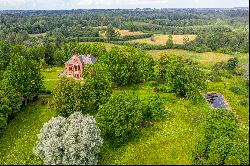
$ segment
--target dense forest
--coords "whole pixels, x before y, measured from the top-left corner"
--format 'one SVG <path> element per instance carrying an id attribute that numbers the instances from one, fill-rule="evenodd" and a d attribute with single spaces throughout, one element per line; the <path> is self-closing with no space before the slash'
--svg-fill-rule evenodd
<path id="1" fill-rule="evenodd" d="M 141 31 L 149 34 L 153 33 L 172 34 L 195 34 L 199 37 L 193 42 L 186 46 L 178 46 L 186 49 L 200 51 L 207 51 L 214 50 L 225 52 L 248 52 L 249 20 L 249 14 L 248 10 L 240 9 L 234 9 L 178 9 L 130 10 L 82 10 L 60 11 L 2 11 L 0 17 L 0 38 L 5 39 L 11 43 L 23 43 L 28 46 L 37 45 L 43 45 L 48 41 L 53 41 L 58 46 L 62 43 L 72 41 L 81 42 L 88 41 L 101 41 L 128 40 L 131 38 L 123 38 L 116 35 L 104 39 L 99 35 L 99 31 L 106 31 L 108 26 L 121 29 L 126 29 L 130 31 Z M 143 35 L 136 38 L 144 38 L 148 36 Z M 164 49 L 167 47 L 161 47 L 157 49 Z"/>
<path id="2" fill-rule="evenodd" d="M 181 164 L 205 164 L 218 165 L 238 164 L 245 165 L 249 164 L 248 110 L 249 106 L 249 10 L 244 8 L 218 9 L 193 9 L 106 9 L 76 10 L 0 11 L 0 143 L 0 164 L 129 164 Z M 63 69 L 65 62 L 78 53 L 82 55 L 91 54 L 99 60 L 93 65 L 87 65 L 82 73 L 83 81 L 76 80 L 69 78 L 59 77 L 58 68 Z M 204 99 L 204 94 L 215 91 L 224 96 L 232 107 L 217 109 L 211 108 Z M 8 139 L 11 131 L 23 125 L 27 123 L 18 134 L 30 127 L 36 127 L 30 137 L 30 141 L 22 151 L 20 140 L 26 136 Z M 34 124 L 30 124 L 25 120 L 18 121 L 30 108 L 33 112 L 28 115 Z M 17 150 L 11 154 L 7 151 L 15 138 Z M 157 35 L 164 38 L 163 44 L 152 44 L 157 40 Z M 134 158 L 133 153 L 150 157 L 143 163 L 143 157 Z M 172 156 L 166 160 L 158 156 L 151 156 L 161 154 L 161 149 L 164 156 Z M 148 141 L 152 141 L 159 151 L 155 151 Z M 174 41 L 176 37 L 182 36 L 180 44 Z M 174 135 L 182 126 L 181 135 Z M 159 57 L 152 53 L 164 51 Z M 166 146 L 171 148 L 165 151 L 160 147 Z M 138 42 L 138 40 L 148 40 L 149 43 Z M 12 157 L 15 153 L 19 154 L 16 160 Z M 49 86 L 45 81 L 55 81 Z M 165 133 L 168 127 L 172 134 Z M 207 59 L 203 60 L 201 55 L 205 55 Z M 191 41 L 190 35 L 196 36 Z M 134 150 L 133 145 L 141 151 Z M 182 51 L 181 55 L 177 55 L 178 51 Z M 212 53 L 216 58 L 210 58 Z"/>

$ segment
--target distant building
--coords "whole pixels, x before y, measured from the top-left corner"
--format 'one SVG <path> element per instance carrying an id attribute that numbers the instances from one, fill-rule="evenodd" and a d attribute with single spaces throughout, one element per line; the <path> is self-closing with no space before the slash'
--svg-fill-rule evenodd
<path id="1" fill-rule="evenodd" d="M 83 72 L 86 65 L 89 64 L 93 65 L 97 60 L 98 59 L 93 56 L 88 54 L 87 55 L 83 55 L 75 54 L 66 62 L 65 63 L 65 69 L 61 76 L 65 76 L 70 77 L 77 79 L 83 79 L 82 76 L 82 72 Z"/>

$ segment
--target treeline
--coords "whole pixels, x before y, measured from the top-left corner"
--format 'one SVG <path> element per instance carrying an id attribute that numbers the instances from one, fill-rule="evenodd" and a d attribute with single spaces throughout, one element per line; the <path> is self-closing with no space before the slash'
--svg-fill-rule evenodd
<path id="1" fill-rule="evenodd" d="M 106 41 L 99 36 L 99 31 L 104 28 L 98 28 L 105 26 L 112 26 L 119 29 L 127 29 L 131 31 L 142 31 L 147 34 L 113 38 L 112 40 L 118 41 L 118 40 L 122 41 L 150 37 L 150 34 L 154 33 L 171 34 L 196 34 L 203 37 L 203 41 L 202 48 L 205 44 L 209 48 L 213 50 L 221 48 L 225 49 L 229 49 L 234 45 L 231 51 L 245 51 L 245 43 L 248 39 L 248 33 L 239 34 L 240 31 L 249 32 L 249 27 L 248 10 L 234 9 L 178 9 L 163 9 L 161 10 L 84 10 L 62 11 L 8 11 L 0 13 L 0 38 L 12 43 L 13 44 L 38 45 L 48 38 L 52 40 L 57 40 L 65 42 Z M 242 45 L 238 42 L 240 48 L 244 44 L 244 48 L 238 49 L 236 42 L 241 41 L 244 35 L 245 37 Z M 223 43 L 223 40 L 230 40 L 228 44 Z M 221 38 L 222 35 L 226 35 L 228 39 Z M 214 48 L 216 44 L 220 48 Z M 215 42 L 214 46 L 210 45 Z M 238 29 L 239 32 L 234 32 Z"/>
<path id="2" fill-rule="evenodd" d="M 174 44 L 173 41 L 171 46 L 166 43 L 165 45 L 154 45 L 146 43 L 141 43 L 126 41 L 109 41 L 110 43 L 129 46 L 133 46 L 140 49 L 145 50 L 154 50 L 175 49 L 183 49 L 191 51 L 200 52 L 205 52 L 214 51 L 229 54 L 233 54 L 236 52 L 240 52 L 245 53 L 249 52 L 249 32 L 247 31 L 226 31 L 220 30 L 222 31 L 216 31 L 213 33 L 206 32 L 206 33 L 199 33 L 194 41 L 188 41 L 183 43 L 185 44 Z M 167 37 L 166 40 L 167 42 Z"/>
<path id="3" fill-rule="evenodd" d="M 40 91 L 43 87 L 41 71 L 41 67 L 44 57 L 45 52 L 42 52 L 38 47 L 30 48 L 20 45 L 10 45 L 4 42 L 0 42 L 0 129 L 5 127 L 10 119 L 12 119 L 15 113 L 20 111 L 21 107 L 26 104 L 30 101 L 36 100 Z"/>

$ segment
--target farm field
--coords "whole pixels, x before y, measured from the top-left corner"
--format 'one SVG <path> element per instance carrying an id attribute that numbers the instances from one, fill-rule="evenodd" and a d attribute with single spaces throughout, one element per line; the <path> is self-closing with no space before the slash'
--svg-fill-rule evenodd
<path id="1" fill-rule="evenodd" d="M 205 101 L 195 104 L 189 100 L 180 98 L 172 93 L 164 93 L 160 92 L 159 96 L 164 99 L 166 117 L 162 120 L 142 129 L 138 137 L 132 141 L 118 148 L 113 148 L 110 142 L 105 141 L 103 146 L 99 155 L 99 164 L 153 164 L 192 164 L 191 159 L 191 149 L 202 136 L 200 131 L 200 127 L 202 120 L 206 115 L 208 111 L 212 111 L 207 102 Z M 41 104 L 43 99 L 49 99 L 51 96 L 41 96 L 39 100 L 31 104 L 19 113 L 11 122 L 3 132 L 4 136 L 0 137 L 0 164 L 42 164 L 42 161 L 32 153 L 32 149 L 35 145 L 38 133 L 45 122 L 58 114 L 52 111 L 47 104 Z M 248 139 L 249 105 L 242 105 L 241 103 L 248 95 L 244 79 L 238 76 L 234 76 L 230 78 L 225 78 L 220 82 L 208 82 L 208 91 L 215 91 L 223 95 L 233 111 L 242 123 L 241 129 L 244 134 L 245 139 Z M 179 56 L 189 57 L 194 59 L 204 67 L 211 68 L 211 65 L 219 61 L 226 61 L 231 57 L 230 55 L 214 53 L 195 53 L 187 51 L 177 50 L 166 50 L 162 51 L 148 51 L 147 53 L 158 59 L 160 54 L 165 53 L 168 55 L 175 54 Z M 43 70 L 44 82 L 46 89 L 53 91 L 59 78 L 58 75 L 63 69 L 63 67 L 54 67 Z M 121 88 L 120 90 L 113 89 L 113 93 L 119 93 L 122 91 L 127 91 L 134 92 L 142 97 L 154 93 L 151 85 L 145 83 Z M 235 93 L 229 90 L 233 85 L 237 85 L 243 88 L 245 93 L 244 95 Z M 249 58 L 246 53 L 239 57 L 244 64 Z M 208 64 L 205 63 L 207 56 L 212 56 Z M 214 55 L 219 56 L 218 60 Z"/>
<path id="2" fill-rule="evenodd" d="M 165 45 L 168 38 L 168 35 L 159 34 L 155 34 L 153 38 L 154 38 L 154 41 L 151 40 L 151 38 L 147 38 L 139 39 L 131 40 L 131 42 L 145 43 L 149 44 L 158 45 Z M 183 44 L 183 38 L 186 36 L 189 38 L 189 41 L 195 40 L 196 36 L 196 35 L 172 35 L 173 39 L 173 43 L 176 44 Z"/>

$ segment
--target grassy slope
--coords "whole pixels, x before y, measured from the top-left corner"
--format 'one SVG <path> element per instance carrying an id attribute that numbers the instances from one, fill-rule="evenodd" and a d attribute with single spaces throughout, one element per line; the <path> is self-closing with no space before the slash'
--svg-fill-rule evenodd
<path id="1" fill-rule="evenodd" d="M 100 154 L 99 160 L 101 164 L 191 164 L 191 158 L 190 149 L 200 137 L 199 125 L 206 112 L 209 108 L 205 102 L 195 105 L 190 101 L 181 99 L 172 94 L 159 93 L 160 96 L 165 97 L 165 102 L 167 117 L 160 122 L 156 122 L 151 126 L 143 128 L 141 133 L 138 138 L 119 148 L 113 149 L 108 142 L 105 143 Z M 41 105 L 39 101 L 30 105 L 17 115 L 11 122 L 0 138 L 0 164 L 41 164 L 41 161 L 32 152 L 32 147 L 34 147 L 39 131 L 45 122 L 47 122 L 51 117 L 56 116 L 56 112 L 51 112 L 46 105 Z M 214 82 L 209 83 L 209 91 L 213 90 L 223 94 L 225 98 L 230 105 L 233 111 L 239 116 L 242 123 L 242 129 L 246 139 L 249 139 L 248 133 L 249 125 L 248 111 L 249 105 L 243 106 L 239 104 L 240 100 L 247 97 L 233 93 L 228 89 L 233 85 L 237 85 L 246 88 L 244 81 L 241 77 L 236 76 L 231 78 L 225 78 L 223 82 L 213 83 Z M 43 72 L 45 79 L 45 84 L 46 88 L 52 90 L 56 83 L 57 76 L 63 68 L 54 68 Z M 135 86 L 122 88 L 122 90 L 128 91 L 134 91 L 142 96 L 153 93 L 153 87 L 144 85 Z M 181 56 L 193 57 L 206 57 L 206 53 L 202 56 L 201 54 L 178 50 L 167 50 L 169 54 L 175 53 Z M 219 59 L 216 59 L 207 64 L 205 63 L 202 65 L 207 65 L 209 69 L 213 63 Z M 219 54 L 220 58 L 226 58 L 230 55 Z M 246 62 L 248 57 L 241 58 L 241 63 Z M 120 90 L 115 90 L 114 93 L 119 93 Z"/>

